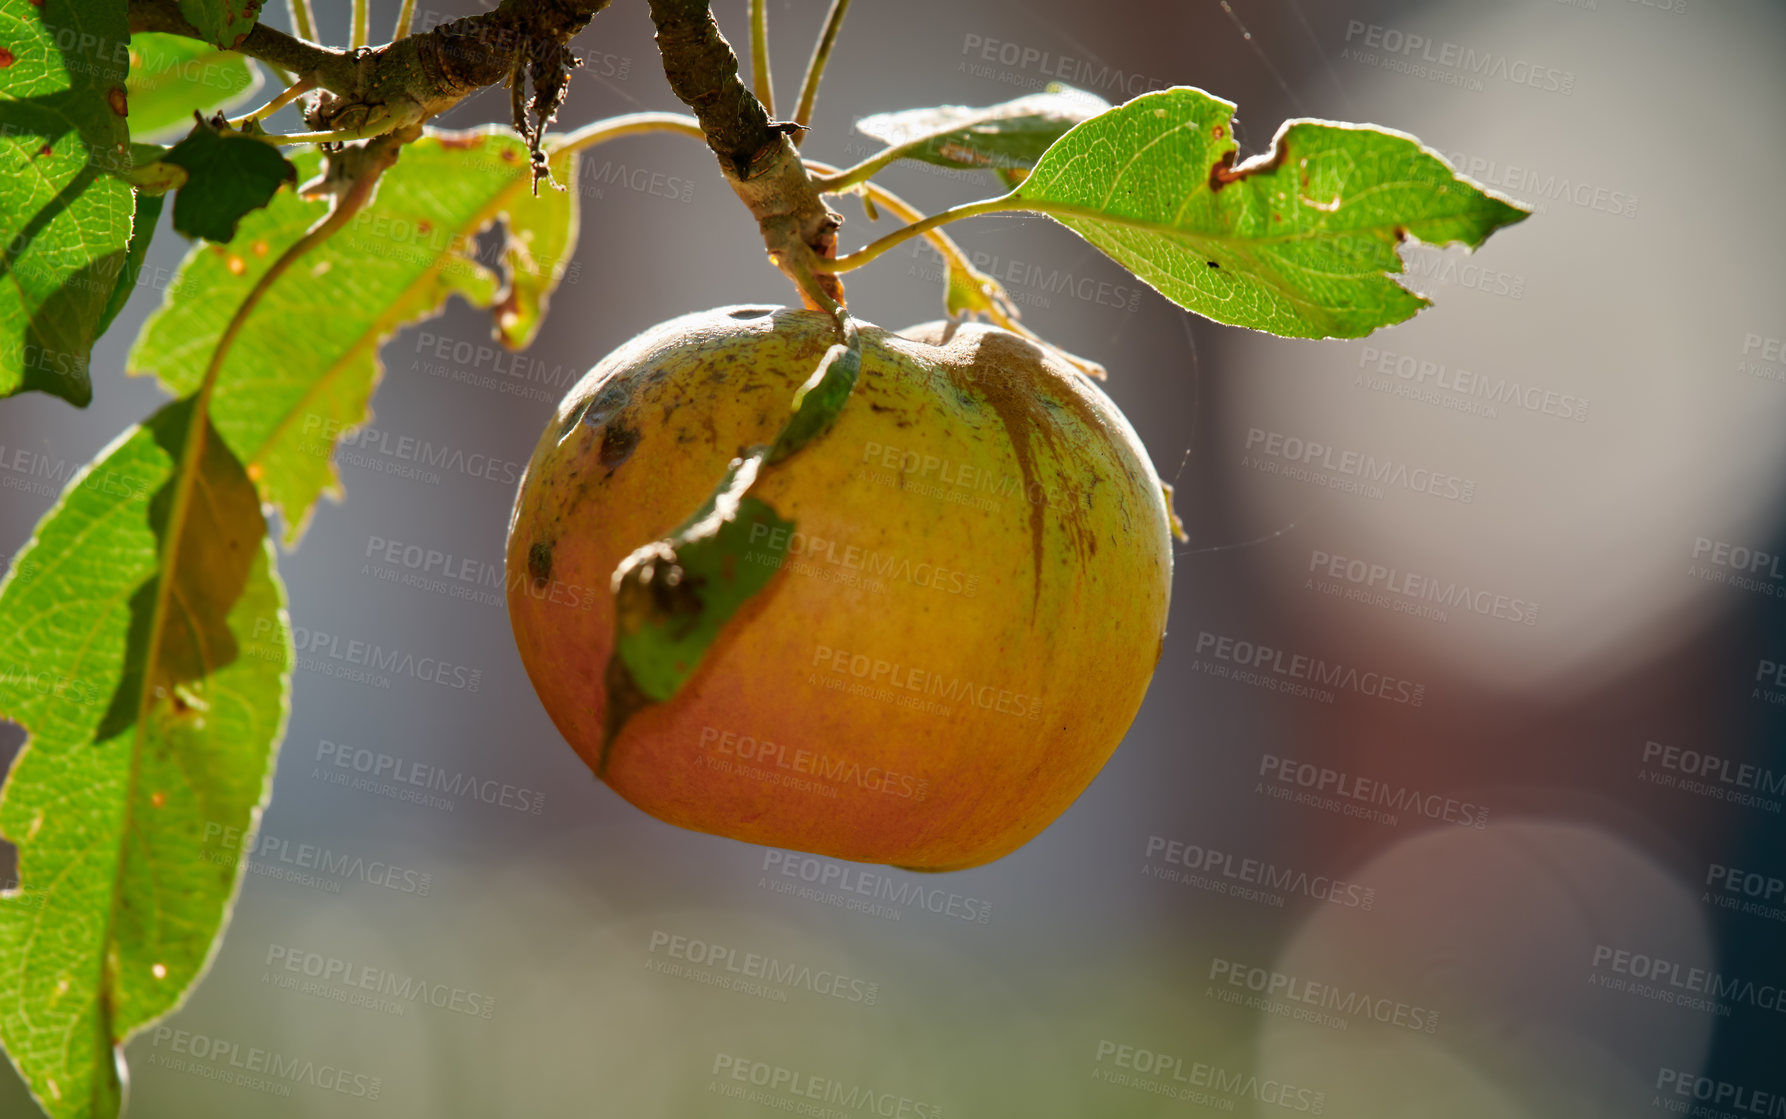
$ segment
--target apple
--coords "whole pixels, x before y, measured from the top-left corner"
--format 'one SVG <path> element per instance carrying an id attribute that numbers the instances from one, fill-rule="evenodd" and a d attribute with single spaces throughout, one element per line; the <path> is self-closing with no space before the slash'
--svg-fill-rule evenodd
<path id="1" fill-rule="evenodd" d="M 861 323 L 862 366 L 853 393 L 830 429 L 761 477 L 751 491 L 793 526 L 752 525 L 750 547 L 736 562 L 771 565 L 774 577 L 731 618 L 678 693 L 631 713 L 608 740 L 607 667 L 617 637 L 611 578 L 630 552 L 670 533 L 707 499 L 733 459 L 776 438 L 794 396 L 838 337 L 831 317 L 812 311 L 740 306 L 687 315 L 645 331 L 596 365 L 563 399 L 528 464 L 511 518 L 506 554 L 511 622 L 524 665 L 549 715 L 572 747 L 622 798 L 665 822 L 741 841 L 930 871 L 976 866 L 1012 852 L 1058 817 L 1091 782 L 1132 724 L 1162 649 L 1173 558 L 1164 490 L 1137 435 L 1108 397 L 1071 365 L 1022 337 L 989 325 L 936 323 L 896 333 Z"/>

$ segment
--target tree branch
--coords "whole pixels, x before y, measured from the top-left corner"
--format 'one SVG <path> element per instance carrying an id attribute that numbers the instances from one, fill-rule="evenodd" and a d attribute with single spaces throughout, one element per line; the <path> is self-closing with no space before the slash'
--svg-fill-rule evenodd
<path id="1" fill-rule="evenodd" d="M 381 108 L 402 128 L 439 114 L 479 89 L 502 82 L 533 80 L 532 103 L 517 93 L 515 127 L 535 148 L 536 177 L 544 173 L 544 162 L 537 150 L 545 126 L 563 98 L 569 71 L 582 62 L 565 45 L 611 0 L 503 0 L 495 10 L 460 19 L 370 50 L 340 51 L 313 45 L 257 23 L 232 49 L 288 71 L 328 92 L 306 116 L 313 128 L 327 130 L 349 128 Z M 181 13 L 176 0 L 129 0 L 130 30 L 167 32 L 202 39 L 202 35 Z"/>
<path id="2" fill-rule="evenodd" d="M 798 126 L 771 121 L 764 107 L 738 77 L 738 58 L 711 16 L 709 0 L 649 0 L 665 72 L 674 93 L 695 112 L 708 143 L 718 157 L 726 180 L 758 221 L 770 259 L 793 282 L 808 305 L 823 310 L 826 302 L 843 303 L 842 286 L 836 274 L 816 262 L 836 256 L 836 232 L 843 218 L 826 207 L 788 135 Z"/>

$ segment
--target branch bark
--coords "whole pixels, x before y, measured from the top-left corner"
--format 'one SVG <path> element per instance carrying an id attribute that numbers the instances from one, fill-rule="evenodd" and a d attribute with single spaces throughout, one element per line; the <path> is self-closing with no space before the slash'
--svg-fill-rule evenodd
<path id="1" fill-rule="evenodd" d="M 237 51 L 282 68 L 326 91 L 305 115 L 309 125 L 318 130 L 351 131 L 378 120 L 378 131 L 416 126 L 485 86 L 507 81 L 512 87 L 514 126 L 532 147 L 535 181 L 548 173 L 543 130 L 563 99 L 570 71 L 581 62 L 566 46 L 610 0 L 503 0 L 493 11 L 452 21 L 373 49 L 343 51 L 317 46 L 257 23 L 234 47 Z M 843 218 L 825 205 L 790 137 L 803 126 L 774 120 L 738 76 L 738 58 L 712 18 L 709 0 L 648 0 L 666 75 L 675 94 L 694 111 L 727 181 L 758 222 L 771 261 L 788 276 L 809 306 L 830 310 L 843 303 L 843 286 L 836 273 L 815 263 L 836 257 L 836 234 Z M 130 28 L 204 38 L 180 12 L 177 0 L 129 0 Z M 522 81 L 532 80 L 532 101 L 525 98 Z"/>
<path id="2" fill-rule="evenodd" d="M 308 79 L 331 95 L 321 99 L 307 119 L 314 129 L 342 128 L 375 115 L 403 128 L 438 114 L 485 86 L 507 81 L 519 86 L 530 77 L 535 92 L 531 102 L 517 94 L 514 126 L 534 146 L 536 177 L 545 171 L 538 139 L 563 98 L 568 72 L 582 61 L 565 45 L 611 0 L 503 0 L 495 10 L 449 22 L 371 50 L 341 51 L 313 45 L 257 23 L 233 49 Z M 204 36 L 181 14 L 176 0 L 129 0 L 130 30 L 167 32 L 197 38 Z"/>
<path id="3" fill-rule="evenodd" d="M 815 260 L 835 258 L 837 230 L 843 219 L 824 204 L 789 135 L 800 129 L 795 123 L 771 121 L 764 107 L 739 78 L 737 56 L 711 16 L 710 0 L 651 0 L 649 5 L 666 74 L 675 95 L 693 110 L 728 182 L 759 224 L 770 259 L 795 284 L 807 306 L 831 311 L 843 303 L 843 286 L 835 273 L 814 266 Z"/>

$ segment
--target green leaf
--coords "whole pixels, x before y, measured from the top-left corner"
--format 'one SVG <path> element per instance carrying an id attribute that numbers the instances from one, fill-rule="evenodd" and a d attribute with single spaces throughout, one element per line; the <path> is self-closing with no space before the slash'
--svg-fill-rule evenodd
<path id="1" fill-rule="evenodd" d="M 132 137 L 154 137 L 175 130 L 182 133 L 191 127 L 195 110 L 207 115 L 242 105 L 262 84 L 261 74 L 245 57 L 184 36 L 142 31 L 129 36 L 128 125 Z"/>
<path id="2" fill-rule="evenodd" d="M 17 846 L 21 890 L 0 896 L 0 1042 L 51 1119 L 112 1119 L 120 1096 L 114 1053 L 129 1037 L 178 1006 L 213 956 L 243 869 L 204 858 L 206 828 L 252 829 L 266 800 L 288 705 L 292 653 L 282 621 L 284 599 L 254 488 L 215 432 L 200 424 L 204 445 L 188 471 L 182 457 L 194 433 L 192 400 L 181 400 L 121 436 L 67 486 L 0 587 L 0 713 L 31 732 L 0 794 L 0 834 Z M 183 492 L 185 514 L 177 532 L 172 523 Z"/>
<path id="3" fill-rule="evenodd" d="M 255 24 L 261 0 L 177 0 L 180 13 L 211 43 L 221 48 L 232 48 Z"/>
<path id="4" fill-rule="evenodd" d="M 748 494 L 762 473 L 775 467 L 830 429 L 849 399 L 861 368 L 861 339 L 856 325 L 844 310 L 838 319 L 845 341 L 830 346 L 813 374 L 796 390 L 788 419 L 772 444 L 754 447 L 731 462 L 726 474 L 704 504 L 669 536 L 635 550 L 618 565 L 613 576 L 616 611 L 616 642 L 605 673 L 608 698 L 603 756 L 624 723 L 643 706 L 670 700 L 697 669 L 706 652 L 740 608 L 768 585 L 782 565 L 795 522 L 781 517 L 770 504 Z"/>
<path id="5" fill-rule="evenodd" d="M 767 463 L 772 465 L 786 459 L 828 429 L 836 420 L 853 389 L 861 368 L 861 347 L 859 334 L 852 324 L 846 328 L 847 342 L 832 345 L 821 360 L 819 367 L 797 391 L 792 406 L 793 414 L 779 433 L 767 457 Z"/>
<path id="6" fill-rule="evenodd" d="M 125 262 L 94 334 L 102 335 L 128 300 L 134 289 L 165 200 L 165 195 L 140 194 L 138 198 L 132 236 L 128 246 Z"/>
<path id="7" fill-rule="evenodd" d="M 902 156 L 950 168 L 989 168 L 1009 182 L 1014 175 L 1018 181 L 1046 150 L 1071 128 L 1109 109 L 1110 104 L 1094 94 L 1051 82 L 1046 91 L 990 107 L 946 106 L 879 114 L 860 119 L 857 130 L 894 148 L 904 148 Z"/>
<path id="8" fill-rule="evenodd" d="M 87 0 L 0 0 L 0 46 L 10 59 L 0 75 L 0 255 L 0 396 L 30 389 L 51 393 L 82 407 L 90 400 L 89 353 L 125 256 L 132 229 L 133 190 L 108 170 L 128 170 L 125 80 L 129 49 L 126 4 Z"/>
<path id="9" fill-rule="evenodd" d="M 378 346 L 401 326 L 435 315 L 455 291 L 478 307 L 498 306 L 500 283 L 472 258 L 477 234 L 506 215 L 513 228 L 534 229 L 534 244 L 569 243 L 577 196 L 532 195 L 526 146 L 506 131 L 493 128 L 467 133 L 432 133 L 409 145 L 380 182 L 373 203 L 270 287 L 224 362 L 212 410 L 213 422 L 255 480 L 264 499 L 283 511 L 286 542 L 296 542 L 319 495 L 341 491 L 330 457 L 339 435 L 371 419 L 367 404 L 380 372 Z M 193 390 L 228 318 L 266 267 L 326 213 L 326 204 L 282 190 L 267 208 L 247 215 L 230 246 L 196 246 L 128 357 L 129 372 L 154 375 L 177 396 Z M 540 307 L 563 262 L 558 260 L 548 274 L 533 278 Z M 317 156 L 303 153 L 296 159 L 305 178 L 318 170 Z M 569 181 L 573 158 L 560 173 Z"/>
<path id="10" fill-rule="evenodd" d="M 1280 127 L 1269 153 L 1234 167 L 1233 104 L 1184 86 L 1143 95 L 1071 130 L 1049 149 L 1010 200 L 1049 214 L 1175 302 L 1216 321 L 1294 337 L 1362 337 L 1378 327 L 1406 320 L 1429 302 L 1389 278 L 1404 269 L 1395 246 L 1409 236 L 1431 244 L 1479 245 L 1496 229 L 1523 219 L 1531 211 L 1487 192 L 1460 175 L 1412 136 L 1366 126 L 1294 119 Z"/>
<path id="11" fill-rule="evenodd" d="M 670 699 L 696 670 L 701 658 L 727 621 L 777 574 L 793 525 L 765 502 L 746 494 L 762 467 L 766 449 L 760 447 L 750 455 L 733 460 L 724 479 L 699 510 L 667 538 L 638 549 L 621 562 L 615 573 L 617 633 L 615 657 L 626 669 L 634 685 L 652 703 Z M 753 532 L 761 541 L 782 541 L 779 549 L 752 543 Z M 746 558 L 752 550 L 769 555 Z"/>
<path id="12" fill-rule="evenodd" d="M 297 184 L 296 168 L 273 145 L 237 132 L 221 131 L 202 121 L 162 158 L 162 162 L 186 168 L 189 181 L 178 190 L 173 213 L 173 228 L 182 235 L 226 243 L 234 239 L 239 220 L 248 213 L 266 206 L 283 183 Z"/>

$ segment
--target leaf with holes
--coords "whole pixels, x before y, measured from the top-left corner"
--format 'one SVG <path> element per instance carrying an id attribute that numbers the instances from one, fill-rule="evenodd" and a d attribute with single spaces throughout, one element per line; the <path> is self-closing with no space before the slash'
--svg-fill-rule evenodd
<path id="1" fill-rule="evenodd" d="M 506 302 L 498 277 L 474 259 L 476 235 L 505 217 L 511 229 L 533 230 L 533 243 L 551 267 L 513 282 L 530 286 L 528 299 L 541 309 L 564 264 L 575 226 L 574 158 L 553 170 L 572 186 L 566 195 L 532 195 L 527 150 L 510 132 L 492 128 L 472 132 L 432 133 L 407 146 L 380 182 L 373 203 L 270 287 L 222 365 L 212 420 L 268 501 L 282 510 L 287 543 L 297 540 L 319 495 L 341 492 L 331 458 L 340 435 L 369 421 L 368 402 L 381 371 L 377 348 L 401 326 L 436 315 L 453 293 L 501 313 Z M 202 245 L 189 254 L 164 303 L 146 325 L 127 361 L 130 373 L 154 375 L 174 394 L 192 392 L 229 316 L 272 262 L 326 212 L 326 205 L 281 189 L 267 208 L 247 215 L 230 245 Z M 302 178 L 315 174 L 316 156 L 296 156 Z M 510 327 L 507 336 L 518 341 L 532 333 Z"/>
<path id="2" fill-rule="evenodd" d="M 1460 177 L 1442 158 L 1406 134 L 1360 125 L 1294 119 L 1281 126 L 1268 153 L 1236 166 L 1231 104 L 1193 88 L 1177 87 L 1138 97 L 1071 130 L 1046 152 L 1010 200 L 1020 209 L 1025 202 L 1071 229 L 1179 305 L 1217 321 L 1287 336 L 1355 338 L 1410 317 L 1429 302 L 1391 279 L 1404 269 L 1395 247 L 1404 239 L 1478 247 L 1494 230 L 1523 219 L 1531 212 Z"/>
<path id="3" fill-rule="evenodd" d="M 496 329 L 500 340 L 511 349 L 524 349 L 531 344 L 543 322 L 550 296 L 567 274 L 576 245 L 579 223 L 576 189 L 577 155 L 573 151 L 549 159 L 553 182 L 565 186 L 563 191 L 542 184 L 537 196 L 508 211 L 503 255 L 509 282 L 508 293 L 496 309 Z"/>
<path id="4" fill-rule="evenodd" d="M 0 1042 L 51 1119 L 113 1119 L 121 1094 L 114 1054 L 129 1037 L 177 1007 L 208 965 L 239 885 L 243 867 L 206 842 L 206 828 L 253 829 L 267 796 L 288 706 L 292 651 L 283 618 L 284 602 L 255 489 L 214 430 L 193 422 L 193 402 L 183 399 L 123 435 L 67 486 L 0 587 L 0 713 L 30 732 L 0 794 L 0 835 L 17 846 L 20 889 L 0 896 Z M 192 438 L 204 439 L 189 468 L 183 457 Z"/>
<path id="5" fill-rule="evenodd" d="M 133 190 L 112 172 L 130 169 L 125 113 L 128 34 L 126 5 L 85 0 L 0 0 L 0 194 L 0 396 L 27 390 L 45 391 L 83 407 L 91 398 L 89 364 L 92 345 L 123 263 L 132 231 Z"/>

